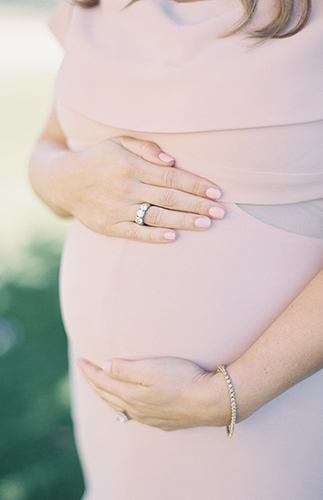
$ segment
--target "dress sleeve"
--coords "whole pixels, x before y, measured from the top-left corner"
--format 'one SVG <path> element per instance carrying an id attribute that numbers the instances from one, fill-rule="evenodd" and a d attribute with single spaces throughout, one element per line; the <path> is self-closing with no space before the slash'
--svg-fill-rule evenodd
<path id="1" fill-rule="evenodd" d="M 58 5 L 51 16 L 48 22 L 48 25 L 50 29 L 64 49 L 69 26 L 73 8 L 74 7 L 72 3 L 62 0 Z"/>

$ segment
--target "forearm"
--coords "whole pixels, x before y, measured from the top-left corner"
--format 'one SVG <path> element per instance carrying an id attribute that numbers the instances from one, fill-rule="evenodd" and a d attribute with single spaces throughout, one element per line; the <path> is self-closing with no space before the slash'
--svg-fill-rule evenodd
<path id="1" fill-rule="evenodd" d="M 230 406 L 227 384 L 222 374 L 206 372 L 190 361 L 178 358 L 153 358 L 133 361 L 117 359 L 109 360 L 100 367 L 86 360 L 79 360 L 79 367 L 96 392 L 116 411 L 124 409 L 129 417 L 164 430 L 170 430 L 200 426 L 224 426 L 230 423 Z M 323 270 L 316 277 L 293 302 L 245 353 L 226 367 L 235 388 L 238 412 L 238 421 L 244 420 L 262 406 L 305 378 L 316 372 L 323 367 Z"/>
<path id="2" fill-rule="evenodd" d="M 321 271 L 288 307 L 261 336 L 241 357 L 227 367 L 235 389 L 238 412 L 238 421 L 244 420 L 262 406 L 299 382 L 323 368 L 323 271 Z"/>
<path id="3" fill-rule="evenodd" d="M 29 170 L 30 182 L 36 194 L 56 213 L 60 216 L 66 217 L 71 215 L 62 207 L 58 201 L 58 194 L 60 190 L 60 183 L 63 179 L 61 169 L 65 167 L 59 163 L 63 163 L 63 155 L 69 152 L 65 142 L 46 138 L 41 138 L 32 155 L 30 161 Z"/>
<path id="4" fill-rule="evenodd" d="M 73 172 L 71 166 L 71 161 L 74 154 L 68 148 L 65 135 L 58 120 L 54 106 L 41 134 L 40 138 L 30 159 L 29 170 L 29 174 L 32 187 L 36 193 L 54 212 L 63 217 L 71 216 L 70 210 L 65 208 L 67 204 L 62 194 L 67 183 L 71 184 L 73 180 Z"/>

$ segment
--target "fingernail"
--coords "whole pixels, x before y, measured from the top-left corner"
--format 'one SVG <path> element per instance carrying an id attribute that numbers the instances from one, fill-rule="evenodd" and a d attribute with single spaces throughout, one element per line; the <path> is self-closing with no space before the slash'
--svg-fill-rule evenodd
<path id="1" fill-rule="evenodd" d="M 160 159 L 164 162 L 168 162 L 176 160 L 175 159 L 167 154 L 163 153 L 161 153 L 158 155 Z"/>
<path id="2" fill-rule="evenodd" d="M 205 228 L 205 229 L 210 227 L 211 223 L 210 219 L 207 217 L 200 217 L 196 219 L 194 224 L 195 224 L 196 227 L 201 228 Z"/>
<path id="3" fill-rule="evenodd" d="M 176 233 L 172 232 L 168 231 L 170 232 L 165 232 L 164 234 L 164 238 L 167 240 L 175 240 L 176 236 Z"/>
<path id="4" fill-rule="evenodd" d="M 111 363 L 112 365 L 111 361 L 107 361 L 103 362 L 102 366 L 102 370 L 107 373 L 110 374 L 111 372 Z"/>
<path id="5" fill-rule="evenodd" d="M 215 188 L 209 188 L 208 190 L 207 188 L 206 194 L 209 198 L 214 199 L 220 198 L 221 196 L 221 191 Z"/>
<path id="6" fill-rule="evenodd" d="M 216 218 L 219 219 L 223 218 L 223 217 L 225 213 L 224 209 L 219 207 L 211 207 L 209 211 L 209 213 L 211 216 Z"/>

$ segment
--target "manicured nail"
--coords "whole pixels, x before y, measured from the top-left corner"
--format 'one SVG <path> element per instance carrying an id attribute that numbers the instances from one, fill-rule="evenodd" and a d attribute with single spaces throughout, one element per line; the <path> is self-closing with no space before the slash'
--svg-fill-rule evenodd
<path id="1" fill-rule="evenodd" d="M 112 365 L 111 361 L 107 361 L 103 362 L 102 366 L 102 370 L 107 373 L 110 374 L 111 372 L 111 363 Z"/>
<path id="2" fill-rule="evenodd" d="M 168 231 L 164 233 L 164 237 L 166 240 L 170 240 L 171 241 L 175 240 L 176 237 L 176 233 Z"/>
<path id="3" fill-rule="evenodd" d="M 159 155 L 159 159 L 160 159 L 164 162 L 170 162 L 175 160 L 175 159 L 167 154 L 164 153 L 160 153 Z"/>
<path id="4" fill-rule="evenodd" d="M 196 219 L 194 225 L 199 228 L 203 228 L 205 229 L 210 227 L 211 223 L 210 219 L 207 217 L 200 217 Z"/>
<path id="5" fill-rule="evenodd" d="M 223 218 L 223 217 L 225 213 L 224 209 L 219 207 L 211 207 L 209 211 L 209 213 L 211 216 L 216 218 L 219 219 Z"/>
<path id="6" fill-rule="evenodd" d="M 221 197 L 221 191 L 215 188 L 208 188 L 206 192 L 207 197 L 208 197 L 212 199 L 217 199 Z"/>

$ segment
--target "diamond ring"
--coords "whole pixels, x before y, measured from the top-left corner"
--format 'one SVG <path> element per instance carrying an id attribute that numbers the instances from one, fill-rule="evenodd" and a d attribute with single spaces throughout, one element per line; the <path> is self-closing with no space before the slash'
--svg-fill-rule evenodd
<path id="1" fill-rule="evenodd" d="M 147 210 L 153 205 L 146 203 L 142 203 L 139 210 L 137 212 L 135 222 L 140 225 L 145 225 L 144 221 L 144 217 L 145 217 Z"/>
<path id="2" fill-rule="evenodd" d="M 118 411 L 116 417 L 118 421 L 122 423 L 126 423 L 129 419 L 123 410 L 122 411 Z"/>

